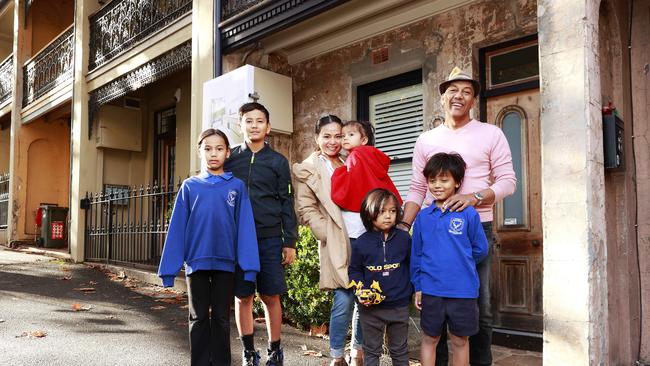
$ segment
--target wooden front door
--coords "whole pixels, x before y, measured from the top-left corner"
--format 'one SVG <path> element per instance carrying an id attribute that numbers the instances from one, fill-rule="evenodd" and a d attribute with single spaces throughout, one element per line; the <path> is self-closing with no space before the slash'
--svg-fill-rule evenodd
<path id="1" fill-rule="evenodd" d="M 499 126 L 505 134 L 511 148 L 514 168 L 517 176 L 517 191 L 495 206 L 494 230 L 500 239 L 493 253 L 492 272 L 492 305 L 495 327 L 530 332 L 542 333 L 543 327 L 542 290 L 543 266 L 542 253 L 543 241 L 541 207 L 541 165 L 539 111 L 539 89 L 533 89 L 487 98 L 487 120 Z"/>

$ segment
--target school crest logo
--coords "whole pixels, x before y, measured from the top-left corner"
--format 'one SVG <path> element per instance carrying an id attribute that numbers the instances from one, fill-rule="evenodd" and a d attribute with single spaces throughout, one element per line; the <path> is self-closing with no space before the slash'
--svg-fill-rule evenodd
<path id="1" fill-rule="evenodd" d="M 235 207 L 236 199 L 237 195 L 237 191 L 233 190 L 230 190 L 228 193 L 227 202 L 231 207 Z"/>
<path id="2" fill-rule="evenodd" d="M 450 221 L 449 226 L 449 230 L 448 228 L 449 233 L 456 235 L 461 235 L 464 233 L 462 232 L 464 225 L 464 220 L 460 218 L 452 218 Z"/>

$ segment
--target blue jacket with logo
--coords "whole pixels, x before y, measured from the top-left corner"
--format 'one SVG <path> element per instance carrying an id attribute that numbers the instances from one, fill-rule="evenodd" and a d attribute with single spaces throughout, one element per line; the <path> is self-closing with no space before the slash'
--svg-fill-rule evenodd
<path id="1" fill-rule="evenodd" d="M 234 272 L 236 263 L 243 269 L 245 281 L 254 281 L 260 268 L 255 225 L 250 201 L 244 183 L 228 172 L 218 176 L 205 172 L 184 181 L 177 195 L 162 255 L 158 273 L 165 287 L 173 286 L 174 278 L 185 263 L 186 276 L 198 270 L 217 270 Z"/>
<path id="2" fill-rule="evenodd" d="M 350 263 L 348 267 L 348 274 L 350 281 L 362 282 L 364 288 L 370 288 L 373 280 L 378 282 L 385 298 L 381 303 L 373 306 L 382 307 L 394 307 L 405 306 L 409 304 L 413 290 L 409 278 L 410 237 L 408 232 L 393 228 L 385 241 L 384 233 L 379 231 L 369 231 L 363 234 L 352 243 L 352 251 Z"/>
<path id="3" fill-rule="evenodd" d="M 411 268 L 411 279 L 416 291 L 421 291 L 425 294 L 434 296 L 456 298 L 478 298 L 479 280 L 476 265 L 488 255 L 488 244 L 477 211 L 472 207 L 468 207 L 461 212 L 441 211 L 435 204 L 420 211 L 413 225 Z"/>

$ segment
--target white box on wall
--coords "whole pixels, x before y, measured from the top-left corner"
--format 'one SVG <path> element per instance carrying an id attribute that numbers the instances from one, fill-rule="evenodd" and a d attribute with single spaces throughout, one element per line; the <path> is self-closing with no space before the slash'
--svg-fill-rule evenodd
<path id="1" fill-rule="evenodd" d="M 99 113 L 98 118 L 97 147 L 110 148 L 138 152 L 142 152 L 142 118 L 140 109 L 128 108 L 108 104 L 101 107 Z"/>
<path id="2" fill-rule="evenodd" d="M 260 99 L 256 101 L 262 104 L 269 110 L 272 132 L 291 134 L 293 130 L 292 81 L 289 77 L 249 65 L 245 65 L 239 68 L 204 83 L 203 98 L 203 108 L 202 129 L 217 128 L 224 130 L 230 139 L 231 146 L 243 143 L 243 138 L 239 126 L 238 109 L 242 104 L 255 101 L 252 95 Z"/>

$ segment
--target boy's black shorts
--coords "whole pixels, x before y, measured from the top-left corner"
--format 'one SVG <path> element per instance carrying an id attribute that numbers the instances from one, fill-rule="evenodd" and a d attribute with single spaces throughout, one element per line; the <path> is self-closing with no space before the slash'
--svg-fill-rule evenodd
<path id="1" fill-rule="evenodd" d="M 422 294 L 421 326 L 424 333 L 429 336 L 441 336 L 444 322 L 447 321 L 450 332 L 457 336 L 472 336 L 478 332 L 478 324 L 479 312 L 477 299 L 457 298 L 447 298 Z"/>
<path id="2" fill-rule="evenodd" d="M 260 271 L 256 278 L 256 283 L 245 281 L 243 272 L 239 266 L 236 266 L 235 275 L 234 296 L 241 298 L 254 295 L 257 285 L 257 292 L 262 295 L 281 295 L 287 291 L 287 287 L 285 279 L 285 271 L 282 262 L 282 257 L 283 243 L 281 237 L 273 237 L 258 240 L 259 255 L 260 263 Z"/>

